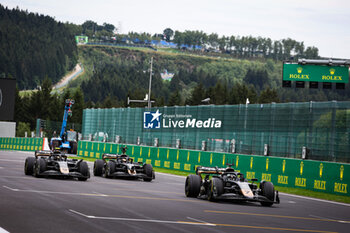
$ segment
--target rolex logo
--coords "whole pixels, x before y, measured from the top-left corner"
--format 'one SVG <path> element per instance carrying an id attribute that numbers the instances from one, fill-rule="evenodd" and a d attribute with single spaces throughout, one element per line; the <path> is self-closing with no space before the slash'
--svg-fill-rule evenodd
<path id="1" fill-rule="evenodd" d="M 302 73 L 303 68 L 302 67 L 298 67 L 297 70 L 298 73 Z"/>
<path id="2" fill-rule="evenodd" d="M 334 75 L 335 71 L 336 70 L 332 68 L 332 69 L 329 70 L 331 75 Z"/>

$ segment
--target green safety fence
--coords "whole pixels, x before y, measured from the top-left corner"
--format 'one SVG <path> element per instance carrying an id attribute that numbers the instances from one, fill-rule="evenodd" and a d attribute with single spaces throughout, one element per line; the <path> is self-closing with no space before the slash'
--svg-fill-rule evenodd
<path id="1" fill-rule="evenodd" d="M 288 187 L 299 188 L 328 193 L 349 196 L 350 174 L 350 164 L 317 161 L 275 157 L 226 153 L 192 150 L 169 148 L 164 148 L 147 146 L 127 145 L 128 149 L 127 154 L 138 162 L 142 162 L 151 164 L 155 167 L 164 168 L 183 171 L 194 172 L 196 166 L 211 166 L 226 167 L 228 163 L 234 163 L 234 169 L 244 174 L 249 179 L 256 178 L 259 180 L 265 180 L 273 182 L 276 185 Z M 101 159 L 103 153 L 121 153 L 120 147 L 125 145 L 120 144 L 84 141 L 79 141 L 78 146 L 78 156 L 86 158 L 92 158 Z"/>
<path id="2" fill-rule="evenodd" d="M 244 154 L 264 155 L 264 149 L 268 147 L 268 154 L 272 156 L 290 158 L 302 158 L 303 148 L 308 158 L 314 160 L 350 163 L 350 101 L 343 102 L 331 101 L 326 102 L 284 103 L 237 105 L 223 105 L 219 106 L 213 105 L 164 107 L 147 109 L 141 108 L 84 109 L 83 120 L 82 134 L 84 140 L 114 142 L 130 144 L 138 144 L 152 146 L 157 139 L 160 147 L 176 147 L 177 142 L 181 142 L 181 148 L 201 150 L 203 143 L 207 146 L 207 151 L 224 152 L 231 152 L 234 144 L 235 148 L 235 153 Z M 144 129 L 145 123 L 144 114 L 148 111 L 161 113 L 160 120 L 161 127 L 157 129 Z M 186 122 L 194 119 L 210 123 L 210 127 L 176 127 L 180 121 Z M 211 122 L 221 121 L 221 127 L 213 128 Z"/>
<path id="3" fill-rule="evenodd" d="M 12 138 L 6 137 L 8 138 L 0 138 L 0 150 L 11 150 L 30 151 L 41 150 L 42 148 L 43 142 L 43 138 L 17 138 L 19 137 Z"/>
<path id="4" fill-rule="evenodd" d="M 52 121 L 48 120 L 44 120 L 39 118 L 36 121 L 36 137 L 41 137 L 42 135 L 40 134 L 43 134 L 43 137 L 47 137 L 58 136 L 60 133 L 62 125 L 62 122 Z M 74 131 L 81 132 L 81 124 L 68 122 L 67 123 L 66 129 L 68 130 L 73 129 Z"/>

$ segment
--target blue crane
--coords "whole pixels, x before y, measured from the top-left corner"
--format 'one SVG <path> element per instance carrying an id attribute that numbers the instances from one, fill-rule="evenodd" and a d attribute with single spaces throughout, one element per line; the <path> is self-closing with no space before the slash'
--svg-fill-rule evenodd
<path id="1" fill-rule="evenodd" d="M 65 108 L 63 118 L 61 129 L 59 137 L 55 137 L 51 138 L 50 145 L 51 150 L 59 149 L 64 152 L 67 153 L 77 154 L 77 149 L 76 132 L 74 131 L 70 131 L 66 132 L 68 117 L 72 115 L 72 109 L 71 111 L 72 106 L 75 102 L 71 99 L 66 99 L 65 106 Z"/>

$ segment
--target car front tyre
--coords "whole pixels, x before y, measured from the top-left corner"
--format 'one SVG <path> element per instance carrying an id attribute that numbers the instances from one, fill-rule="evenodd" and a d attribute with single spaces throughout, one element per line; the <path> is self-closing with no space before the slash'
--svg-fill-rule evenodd
<path id="1" fill-rule="evenodd" d="M 201 184 L 202 181 L 201 176 L 197 175 L 190 175 L 188 176 L 187 176 L 185 184 L 185 193 L 186 197 L 196 197 L 199 195 Z"/>
<path id="2" fill-rule="evenodd" d="M 211 179 L 210 184 L 208 192 L 208 200 L 211 201 L 215 201 L 218 197 L 222 195 L 224 191 L 224 187 L 223 182 L 221 179 L 217 178 L 212 178 L 212 181 Z"/>
<path id="3" fill-rule="evenodd" d="M 35 162 L 35 157 L 27 157 L 25 161 L 24 171 L 25 175 L 33 175 Z"/>
<path id="4" fill-rule="evenodd" d="M 94 170 L 93 168 L 94 176 L 101 176 L 103 171 L 104 163 L 104 161 L 102 160 L 95 160 L 94 165 Z"/>
<path id="5" fill-rule="evenodd" d="M 271 182 L 263 181 L 260 185 L 261 193 L 262 191 L 262 196 L 265 196 L 271 202 L 261 202 L 261 205 L 264 206 L 272 206 L 275 197 L 275 193 L 273 184 Z"/>
<path id="6" fill-rule="evenodd" d="M 85 176 L 83 177 L 79 177 L 78 180 L 81 181 L 86 181 L 89 175 L 89 169 L 87 163 L 84 161 L 83 161 L 79 163 L 79 167 L 78 169 L 82 176 Z"/>
<path id="7" fill-rule="evenodd" d="M 148 182 L 152 181 L 154 175 L 153 172 L 153 168 L 151 164 L 145 164 L 143 168 L 144 168 L 144 172 L 146 176 L 146 177 L 143 178 L 144 181 Z"/>

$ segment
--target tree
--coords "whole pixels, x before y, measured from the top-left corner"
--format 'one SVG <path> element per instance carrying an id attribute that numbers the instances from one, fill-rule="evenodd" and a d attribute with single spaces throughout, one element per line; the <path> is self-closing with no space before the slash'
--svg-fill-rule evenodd
<path id="1" fill-rule="evenodd" d="M 211 103 L 213 103 L 217 105 L 223 105 L 227 103 L 228 96 L 227 89 L 227 84 L 222 85 L 221 82 L 217 82 L 217 83 L 213 89 L 212 88 L 212 93 L 208 94 L 208 95 L 211 99 Z"/>
<path id="2" fill-rule="evenodd" d="M 27 132 L 28 137 L 29 136 L 31 131 L 30 128 L 30 124 L 28 123 L 22 122 L 18 122 L 16 129 L 16 137 L 23 137 L 25 136 L 25 132 Z"/>
<path id="3" fill-rule="evenodd" d="M 105 30 L 109 32 L 113 32 L 115 28 L 115 26 L 111 24 L 105 23 L 103 25 Z"/>
<path id="4" fill-rule="evenodd" d="M 171 42 L 170 41 L 174 34 L 174 31 L 172 29 L 168 28 L 166 28 L 163 32 L 163 33 L 165 36 L 167 42 Z"/>
<path id="5" fill-rule="evenodd" d="M 187 102 L 188 104 L 193 105 L 199 105 L 203 103 L 201 101 L 206 98 L 205 94 L 205 90 L 203 85 L 204 84 L 200 83 L 193 89 L 190 99 Z"/>
<path id="6" fill-rule="evenodd" d="M 106 97 L 103 102 L 102 107 L 103 108 L 112 108 L 114 105 L 114 101 L 113 99 L 110 95 Z"/>
<path id="7" fill-rule="evenodd" d="M 234 85 L 232 89 L 231 90 L 229 98 L 229 104 L 245 104 L 248 97 L 250 104 L 256 103 L 257 99 L 257 95 L 255 89 L 252 87 L 248 87 L 247 85 L 238 83 L 234 83 Z"/>
<path id="8" fill-rule="evenodd" d="M 182 44 L 184 44 L 184 35 L 183 33 L 179 31 L 175 31 L 174 40 L 173 39 L 174 43 L 176 43 L 178 48 L 180 49 Z"/>
<path id="9" fill-rule="evenodd" d="M 305 54 L 306 58 L 313 59 L 311 58 L 316 58 L 320 57 L 318 55 L 318 48 L 314 47 L 307 47 L 307 50 L 306 48 Z"/>
<path id="10" fill-rule="evenodd" d="M 177 106 L 181 105 L 181 97 L 179 91 L 177 90 L 178 91 L 173 92 L 170 96 L 168 105 L 170 106 L 174 106 L 177 105 Z"/>
<path id="11" fill-rule="evenodd" d="M 264 68 L 264 70 L 248 69 L 246 76 L 244 78 L 245 83 L 249 84 L 253 84 L 256 87 L 261 89 L 264 85 L 268 83 L 269 79 L 267 71 Z"/>
<path id="12" fill-rule="evenodd" d="M 87 30 L 91 30 L 94 34 L 95 31 L 97 31 L 98 25 L 97 23 L 91 20 L 88 20 L 86 21 L 82 24 L 83 34 L 86 34 Z"/>
<path id="13" fill-rule="evenodd" d="M 276 103 L 280 102 L 277 91 L 274 89 L 270 89 L 269 87 L 267 88 L 261 92 L 258 102 L 261 103 L 270 103 L 274 102 Z"/>
<path id="14" fill-rule="evenodd" d="M 46 76 L 43 82 L 42 81 L 41 90 L 38 92 L 40 95 L 42 105 L 41 107 L 43 110 L 40 115 L 40 118 L 45 119 L 51 119 L 53 114 L 51 114 L 50 109 L 51 111 L 52 99 L 51 93 L 52 89 L 52 84 L 51 79 L 50 79 Z"/>
<path id="15" fill-rule="evenodd" d="M 79 88 L 77 88 L 74 93 L 73 98 L 75 102 L 72 109 L 73 113 L 72 118 L 72 122 L 73 122 L 77 123 L 82 124 L 83 111 L 84 107 L 84 95 L 81 89 Z"/>

